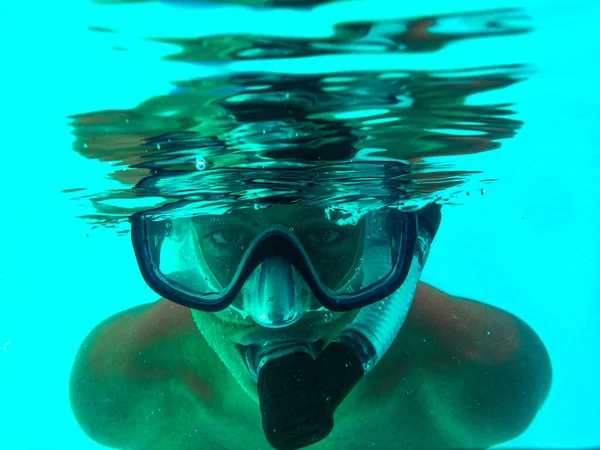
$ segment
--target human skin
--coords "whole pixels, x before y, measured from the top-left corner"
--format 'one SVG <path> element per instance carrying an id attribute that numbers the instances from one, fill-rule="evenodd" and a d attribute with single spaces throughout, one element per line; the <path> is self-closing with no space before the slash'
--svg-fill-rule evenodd
<path id="1" fill-rule="evenodd" d="M 335 428 L 329 436 L 309 449 L 416 449 L 485 448 L 515 438 L 527 429 L 545 400 L 551 384 L 552 372 L 548 353 L 539 338 L 523 321 L 504 311 L 475 301 L 453 297 L 425 283 L 420 283 L 407 319 L 390 349 L 375 368 L 361 380 L 335 413 Z M 99 324 L 84 341 L 75 359 L 70 382 L 71 407 L 83 430 L 98 443 L 121 449 L 269 449 L 262 428 L 255 383 L 247 372 L 235 342 L 257 327 L 227 323 L 210 313 L 201 313 L 194 323 L 189 309 L 163 299 L 119 313 Z M 320 331 L 328 341 L 355 315 L 346 313 Z"/>

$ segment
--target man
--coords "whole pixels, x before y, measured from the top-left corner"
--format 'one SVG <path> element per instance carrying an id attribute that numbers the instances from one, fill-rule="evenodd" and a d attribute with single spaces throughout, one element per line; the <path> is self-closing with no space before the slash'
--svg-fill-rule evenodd
<path id="1" fill-rule="evenodd" d="M 217 212 L 186 204 L 144 213 L 132 219 L 132 237 L 142 272 L 150 287 L 167 298 L 126 311 L 106 320 L 88 335 L 77 356 L 70 381 L 73 412 L 86 433 L 101 444 L 122 449 L 254 449 L 310 447 L 316 449 L 412 449 L 484 448 L 512 439 L 527 429 L 546 397 L 552 380 L 549 356 L 536 334 L 524 323 L 508 313 L 471 300 L 455 298 L 417 280 L 439 223 L 439 208 L 430 206 L 412 214 L 389 209 L 364 214 L 358 221 L 338 217 L 333 210 L 280 204 L 267 208 L 238 208 Z"/>

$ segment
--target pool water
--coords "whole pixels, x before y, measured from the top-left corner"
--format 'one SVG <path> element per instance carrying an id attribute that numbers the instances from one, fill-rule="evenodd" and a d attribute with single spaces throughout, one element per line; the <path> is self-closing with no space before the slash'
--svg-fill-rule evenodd
<path id="1" fill-rule="evenodd" d="M 535 421 L 524 434 L 499 448 L 579 448 L 599 446 L 600 390 L 596 375 L 600 370 L 598 323 L 600 305 L 598 220 L 600 187 L 596 105 L 600 99 L 597 26 L 600 7 L 582 0 L 487 1 L 484 11 L 477 1 L 393 3 L 382 0 L 265 8 L 252 1 L 214 4 L 194 2 L 108 2 L 62 1 L 60 5 L 36 0 L 0 5 L 0 30 L 3 44 L 2 171 L 0 185 L 0 449 L 99 449 L 77 425 L 69 407 L 68 382 L 73 358 L 83 339 L 100 321 L 122 310 L 157 299 L 141 278 L 131 247 L 127 220 L 128 214 L 181 199 L 210 200 L 211 207 L 258 203 L 275 197 L 346 208 L 352 214 L 386 205 L 409 207 L 432 201 L 443 203 L 443 220 L 422 279 L 451 294 L 483 301 L 517 315 L 535 329 L 548 349 L 553 363 L 553 387 Z"/>

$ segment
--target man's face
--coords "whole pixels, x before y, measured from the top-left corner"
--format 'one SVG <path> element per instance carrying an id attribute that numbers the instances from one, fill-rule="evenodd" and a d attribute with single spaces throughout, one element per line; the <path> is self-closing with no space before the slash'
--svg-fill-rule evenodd
<path id="1" fill-rule="evenodd" d="M 360 283 L 362 275 L 355 270 L 362 257 L 363 246 L 364 220 L 353 226 L 336 225 L 326 217 L 323 208 L 304 207 L 297 205 L 274 205 L 263 209 L 239 209 L 223 215 L 203 216 L 194 219 L 194 230 L 198 244 L 197 248 L 213 276 L 223 288 L 229 285 L 242 260 L 245 251 L 253 240 L 269 227 L 278 226 L 288 229 L 302 244 L 322 283 L 330 289 L 336 289 L 350 280 L 354 283 Z M 324 310 L 307 312 L 300 320 L 292 325 L 276 329 L 261 327 L 249 318 L 228 320 L 232 307 L 218 313 L 209 313 L 193 310 L 192 314 L 197 325 L 207 342 L 241 386 L 253 400 L 257 401 L 256 383 L 247 366 L 243 354 L 242 345 L 251 342 L 256 345 L 279 340 L 299 340 L 305 342 L 318 339 L 328 343 L 347 325 L 355 318 L 357 312 L 337 313 Z M 243 291 L 250 288 L 248 282 L 242 290 L 250 301 L 255 293 Z M 315 298 L 313 304 L 320 307 Z M 280 280 L 284 287 L 286 280 Z"/>

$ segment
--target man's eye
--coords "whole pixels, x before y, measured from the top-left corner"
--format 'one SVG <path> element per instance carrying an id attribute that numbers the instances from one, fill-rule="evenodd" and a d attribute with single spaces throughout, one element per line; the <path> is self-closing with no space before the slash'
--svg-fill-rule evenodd
<path id="1" fill-rule="evenodd" d="M 312 244 L 331 244 L 338 243 L 341 238 L 341 233 L 333 230 L 324 228 L 310 232 L 307 236 Z"/>

